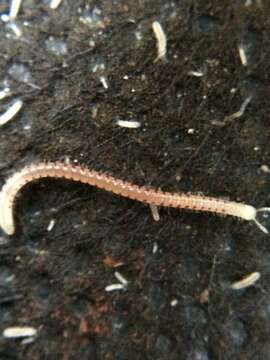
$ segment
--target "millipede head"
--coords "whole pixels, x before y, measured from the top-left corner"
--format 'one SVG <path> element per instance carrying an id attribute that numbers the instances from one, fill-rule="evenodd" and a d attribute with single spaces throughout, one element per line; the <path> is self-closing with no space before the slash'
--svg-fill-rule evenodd
<path id="1" fill-rule="evenodd" d="M 256 214 L 254 220 L 256 224 L 264 233 L 269 234 L 270 232 L 270 207 L 265 207 L 256 210 Z"/>

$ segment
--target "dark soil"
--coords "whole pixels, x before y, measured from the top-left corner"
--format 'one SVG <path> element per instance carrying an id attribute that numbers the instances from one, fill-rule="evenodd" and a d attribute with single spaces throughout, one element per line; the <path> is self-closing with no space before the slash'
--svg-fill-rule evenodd
<path id="1" fill-rule="evenodd" d="M 253 0 L 249 7 L 246 0 L 184 0 L 180 1 L 144 0 L 63 1 L 57 10 L 49 10 L 48 1 L 24 0 L 18 18 L 18 25 L 23 31 L 22 38 L 16 39 L 6 23 L 0 22 L 0 85 L 8 82 L 13 96 L 0 102 L 2 112 L 16 97 L 24 99 L 24 106 L 19 115 L 0 129 L 0 153 L 1 185 L 12 174 L 28 163 L 46 160 L 67 160 L 109 173 L 121 179 L 174 192 L 187 191 L 241 201 L 258 207 L 270 205 L 269 184 L 270 151 L 269 147 L 270 5 L 268 1 Z M 38 329 L 38 337 L 31 342 L 0 338 L 0 359 L 135 359 L 203 360 L 212 359 L 270 359 L 270 286 L 270 239 L 252 224 L 234 219 L 160 208 L 160 221 L 155 222 L 147 206 L 89 187 L 67 181 L 45 180 L 28 186 L 21 192 L 16 205 L 16 235 L 8 238 L 2 234 L 0 252 L 0 330 L 13 326 L 32 326 Z M 157 55 L 156 42 L 151 25 L 156 19 L 161 23 L 168 40 L 167 61 L 154 61 Z M 239 292 L 230 290 L 229 284 L 254 271 L 259 271 L 262 277 L 254 286 Z M 105 292 L 106 286 L 120 282 L 113 276 L 116 270 L 129 281 L 126 291 Z M 242 117 L 226 122 L 226 117 L 238 111 L 246 97 L 253 97 Z M 141 125 L 137 130 L 117 127 L 116 119 L 140 121 Z M 241 65 L 238 48 L 241 43 L 246 48 L 248 66 Z M 8 12 L 9 1 L 0 1 L 0 13 Z M 202 77 L 191 76 L 190 71 L 203 71 Z M 52 218 L 56 223 L 51 231 L 46 230 Z M 102 85 L 101 76 L 107 78 L 108 90 Z M 209 300 L 201 297 L 209 290 Z"/>

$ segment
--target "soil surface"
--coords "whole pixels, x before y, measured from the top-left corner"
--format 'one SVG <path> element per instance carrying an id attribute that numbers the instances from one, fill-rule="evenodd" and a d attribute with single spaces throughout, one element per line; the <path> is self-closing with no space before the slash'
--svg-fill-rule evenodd
<path id="1" fill-rule="evenodd" d="M 50 9 L 50 1 L 24 0 L 15 24 L 22 33 L 20 37 L 10 22 L 0 21 L 0 91 L 9 86 L 12 95 L 0 101 L 1 112 L 6 111 L 17 98 L 23 100 L 23 107 L 18 115 L 0 128 L 0 185 L 12 174 L 26 165 L 43 161 L 66 161 L 83 165 L 135 183 L 174 192 L 192 192 L 240 201 L 259 207 L 269 206 L 270 157 L 269 94 L 270 62 L 270 2 L 262 0 L 187 0 L 177 1 L 161 0 L 63 1 L 56 10 Z M 155 222 L 148 206 L 87 186 L 63 180 L 42 180 L 25 187 L 18 196 L 16 204 L 16 234 L 11 237 L 0 234 L 0 332 L 11 326 L 30 326 L 38 330 L 35 338 L 12 339 L 0 338 L 0 359 L 101 359 L 112 360 L 166 359 L 170 360 L 247 359 L 270 359 L 270 247 L 269 238 L 253 224 L 231 218 L 169 209 L 159 209 L 160 220 Z M 167 37 L 167 57 L 157 60 L 157 41 L 151 26 L 154 21 L 159 21 Z M 241 290 L 232 290 L 230 284 L 256 271 L 262 276 L 253 286 Z M 121 290 L 105 291 L 109 285 L 121 284 L 118 273 L 129 282 Z M 118 120 L 139 121 L 139 128 L 125 128 L 118 125 Z M 9 13 L 9 1 L 0 1 L 1 15 Z M 242 116 L 232 116 L 242 108 Z"/>

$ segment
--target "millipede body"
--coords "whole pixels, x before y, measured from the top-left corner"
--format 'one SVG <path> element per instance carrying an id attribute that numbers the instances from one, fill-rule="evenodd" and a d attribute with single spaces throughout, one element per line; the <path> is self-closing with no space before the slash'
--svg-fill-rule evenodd
<path id="1" fill-rule="evenodd" d="M 12 235 L 15 231 L 14 217 L 13 213 L 16 197 L 21 188 L 33 181 L 44 178 L 63 178 L 97 187 L 121 196 L 151 205 L 184 209 L 188 209 L 196 211 L 210 212 L 218 214 L 229 215 L 241 218 L 245 220 L 254 220 L 264 233 L 268 231 L 256 219 L 257 210 L 252 206 L 245 204 L 222 199 L 187 193 L 172 193 L 133 184 L 103 173 L 77 165 L 67 164 L 59 162 L 50 162 L 44 163 L 33 164 L 24 168 L 9 178 L 3 187 L 0 194 L 0 225 L 7 234 Z M 268 207 L 263 209 L 268 212 Z"/>

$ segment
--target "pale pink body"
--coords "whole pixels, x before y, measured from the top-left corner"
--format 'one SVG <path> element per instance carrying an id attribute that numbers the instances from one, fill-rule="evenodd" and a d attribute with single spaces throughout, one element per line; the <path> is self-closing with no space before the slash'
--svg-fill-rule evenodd
<path id="1" fill-rule="evenodd" d="M 256 213 L 256 209 L 249 205 L 226 200 L 185 193 L 181 194 L 165 192 L 149 188 L 138 186 L 102 173 L 75 165 L 66 164 L 57 162 L 55 163 L 41 163 L 27 167 L 16 173 L 6 182 L 0 194 L 0 225 L 6 233 L 11 234 L 15 233 L 15 228 L 13 214 L 13 210 L 16 197 L 20 189 L 28 183 L 41 178 L 63 178 L 91 185 L 122 196 L 128 198 L 152 205 L 185 209 L 190 209 L 196 211 L 202 211 L 215 213 L 234 216 L 247 220 L 255 220 Z"/>

